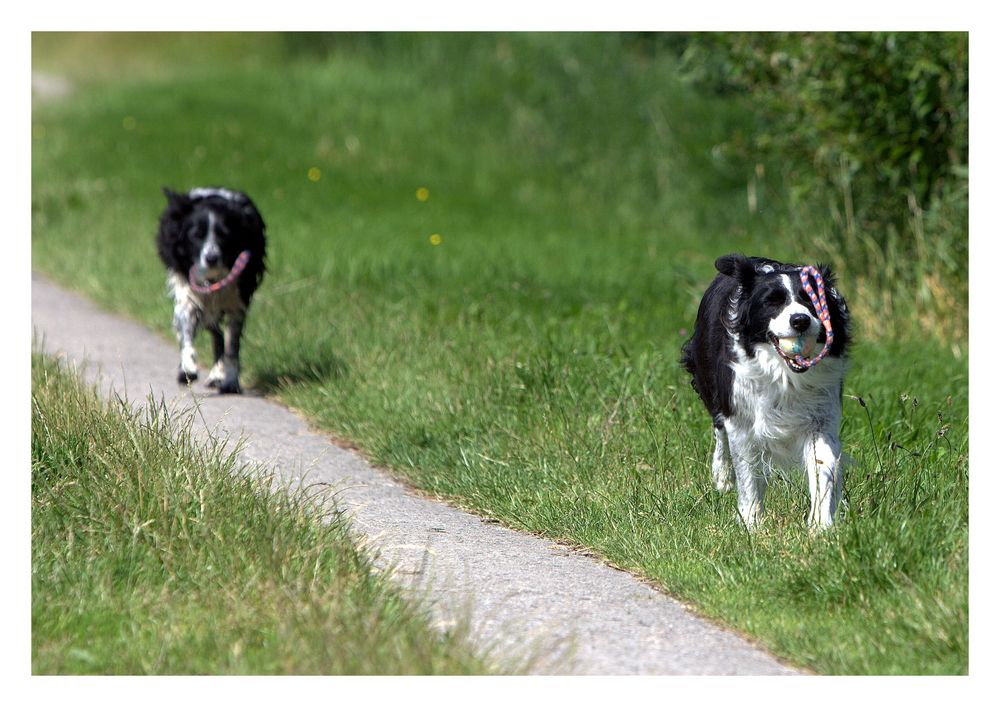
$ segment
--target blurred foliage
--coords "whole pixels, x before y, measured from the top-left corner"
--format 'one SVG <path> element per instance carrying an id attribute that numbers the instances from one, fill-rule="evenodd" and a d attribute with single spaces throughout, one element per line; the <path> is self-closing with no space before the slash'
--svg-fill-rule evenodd
<path id="1" fill-rule="evenodd" d="M 830 242 L 828 257 L 840 267 L 860 269 L 878 291 L 915 299 L 928 324 L 926 330 L 950 339 L 967 333 L 968 213 L 968 34 L 962 33 L 869 32 L 779 33 L 693 33 L 638 36 L 636 44 L 649 53 L 665 52 L 679 56 L 685 79 L 705 90 L 743 98 L 758 122 L 751 135 L 735 134 L 720 148 L 757 166 L 749 188 L 756 188 L 766 163 L 780 177 L 779 200 L 786 201 L 795 229 Z M 931 322 L 952 322 L 945 329 Z"/>
<path id="2" fill-rule="evenodd" d="M 323 58 L 332 52 L 340 50 L 379 50 L 385 48 L 392 37 L 404 37 L 405 35 L 380 32 L 283 32 L 279 34 L 281 47 L 289 58 Z"/>
<path id="3" fill-rule="evenodd" d="M 761 114 L 761 125 L 752 139 L 752 146 L 777 158 L 791 158 L 801 190 L 815 190 L 814 180 L 853 186 L 856 214 L 867 213 L 877 220 L 892 219 L 914 202 L 925 209 L 954 189 L 964 189 L 968 159 L 968 41 L 965 33 L 720 33 L 687 35 L 682 51 L 683 69 L 690 79 L 719 91 L 745 91 Z M 870 194 L 871 199 L 859 199 L 859 194 Z"/>

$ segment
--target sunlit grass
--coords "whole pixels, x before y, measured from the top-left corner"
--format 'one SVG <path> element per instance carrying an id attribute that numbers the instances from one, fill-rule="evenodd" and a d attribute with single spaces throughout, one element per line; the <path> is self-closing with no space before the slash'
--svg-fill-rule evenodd
<path id="1" fill-rule="evenodd" d="M 269 270 L 250 315 L 245 351 L 246 382 L 281 399 L 422 488 L 518 528 L 579 543 L 667 588 L 707 613 L 753 635 L 786 658 L 826 673 L 961 673 L 967 669 L 967 517 L 968 379 L 966 342 L 919 335 L 917 298 L 896 300 L 883 330 L 872 329 L 884 292 L 840 262 L 839 285 L 860 318 L 847 386 L 843 441 L 852 458 L 842 528 L 818 539 L 806 533 L 807 493 L 798 480 L 777 481 L 768 492 L 769 515 L 760 534 L 747 537 L 736 519 L 735 500 L 710 490 L 710 423 L 677 361 L 717 255 L 736 250 L 800 262 L 818 260 L 828 253 L 777 209 L 749 213 L 744 166 L 716 149 L 725 137 L 754 127 L 744 108 L 730 99 L 704 97 L 677 81 L 670 58 L 642 56 L 616 35 L 453 35 L 351 43 L 326 57 L 247 69 L 240 62 L 207 64 L 159 80 L 107 85 L 36 113 L 33 185 L 33 265 L 167 335 L 170 312 L 152 242 L 162 185 L 225 184 L 251 192 L 269 226 Z M 135 117 L 135 130 L 123 130 L 123 116 Z"/>
<path id="2" fill-rule="evenodd" d="M 265 469 L 247 469 L 220 446 L 203 447 L 193 440 L 189 425 L 172 422 L 165 408 L 149 399 L 141 414 L 121 400 L 105 404 L 52 359 L 34 355 L 32 363 L 32 669 L 35 674 L 346 674 L 483 673 L 491 668 L 456 634 L 438 635 L 426 614 L 407 604 L 386 579 L 375 575 L 337 518 L 328 524 L 318 491 L 273 490 Z"/>

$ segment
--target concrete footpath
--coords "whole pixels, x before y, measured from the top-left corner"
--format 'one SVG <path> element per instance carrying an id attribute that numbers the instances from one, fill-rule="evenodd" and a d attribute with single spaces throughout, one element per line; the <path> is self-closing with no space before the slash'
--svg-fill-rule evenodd
<path id="1" fill-rule="evenodd" d="M 440 626 L 469 621 L 474 640 L 503 661 L 530 658 L 529 671 L 550 674 L 793 674 L 797 673 L 747 641 L 693 615 L 679 603 L 622 572 L 546 540 L 506 529 L 476 516 L 421 497 L 353 453 L 338 447 L 281 404 L 253 395 L 220 396 L 197 381 L 190 389 L 175 383 L 176 347 L 135 323 L 105 313 L 86 301 L 34 275 L 32 279 L 32 323 L 45 352 L 64 356 L 104 393 L 115 391 L 138 405 L 151 393 L 180 414 L 194 414 L 198 434 L 245 440 L 243 460 L 268 465 L 283 480 L 327 483 L 337 490 L 336 499 L 363 547 L 372 552 L 379 567 L 392 567 L 393 577 L 428 604 Z M 164 299 L 164 317 L 170 317 L 170 304 Z"/>

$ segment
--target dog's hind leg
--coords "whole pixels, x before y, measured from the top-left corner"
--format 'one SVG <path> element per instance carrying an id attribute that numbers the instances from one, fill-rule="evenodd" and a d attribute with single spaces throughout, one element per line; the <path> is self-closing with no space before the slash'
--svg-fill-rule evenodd
<path id="1" fill-rule="evenodd" d="M 715 446 L 712 462 L 713 479 L 717 490 L 721 493 L 726 493 L 733 488 L 735 481 L 735 473 L 729 447 L 729 440 L 722 420 L 717 420 L 713 427 Z"/>
<path id="2" fill-rule="evenodd" d="M 841 451 L 838 436 L 826 433 L 815 433 L 805 446 L 804 453 L 804 461 L 809 484 L 810 500 L 809 526 L 814 529 L 823 529 L 833 524 L 841 493 L 842 480 L 841 475 Z"/>

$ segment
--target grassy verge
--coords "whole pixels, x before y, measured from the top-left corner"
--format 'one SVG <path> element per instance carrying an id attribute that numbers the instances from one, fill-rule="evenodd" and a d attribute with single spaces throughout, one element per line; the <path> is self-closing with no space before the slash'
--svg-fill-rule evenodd
<path id="1" fill-rule="evenodd" d="M 151 403 L 139 414 L 121 400 L 106 405 L 49 357 L 32 357 L 32 670 L 36 674 L 369 674 L 482 673 L 488 668 L 454 635 L 442 637 L 430 628 L 427 616 L 405 603 L 356 551 L 340 522 L 322 523 L 322 511 L 303 493 L 274 492 L 258 470 L 241 469 L 230 453 L 194 444 L 188 428 L 171 423 L 164 409 Z"/>
<path id="2" fill-rule="evenodd" d="M 674 64 L 635 53 L 616 35 L 447 36 L 346 40 L 323 59 L 289 57 L 278 39 L 249 43 L 238 59 L 173 66 L 165 59 L 157 73 L 84 85 L 72 99 L 35 112 L 32 264 L 65 283 L 168 334 L 170 313 L 152 243 L 162 185 L 226 184 L 249 190 L 270 227 L 270 268 L 247 330 L 246 381 L 278 397 L 430 492 L 509 524 L 591 547 L 613 562 L 651 578 L 707 613 L 755 636 L 777 653 L 826 673 L 961 673 L 967 670 L 967 518 L 968 378 L 966 341 L 920 335 L 919 310 L 899 299 L 889 319 L 881 316 L 882 293 L 846 267 L 839 280 L 859 320 L 842 437 L 856 464 L 849 471 L 844 525 L 818 540 L 805 534 L 806 491 L 798 480 L 777 481 L 769 493 L 770 518 L 761 533 L 748 537 L 736 521 L 734 499 L 709 491 L 709 421 L 676 361 L 716 255 L 736 250 L 796 261 L 814 260 L 827 252 L 782 212 L 747 208 L 746 168 L 713 148 L 753 125 L 743 108 L 729 100 L 699 95 L 677 80 Z M 272 60 L 246 63 L 254 52 L 273 52 Z"/>

